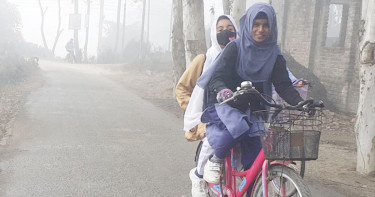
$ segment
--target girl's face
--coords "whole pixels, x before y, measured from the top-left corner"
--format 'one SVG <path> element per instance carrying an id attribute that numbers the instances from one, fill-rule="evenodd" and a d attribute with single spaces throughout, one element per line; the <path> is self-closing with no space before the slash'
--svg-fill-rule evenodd
<path id="1" fill-rule="evenodd" d="M 266 19 L 255 19 L 254 22 L 252 29 L 252 35 L 251 35 L 253 39 L 257 42 L 262 42 L 266 40 L 269 35 L 269 27 L 268 20 Z"/>
<path id="2" fill-rule="evenodd" d="M 235 39 L 236 37 L 235 29 L 232 23 L 229 19 L 222 19 L 218 21 L 216 25 L 216 35 L 218 43 L 222 49 L 231 41 Z"/>
<path id="3" fill-rule="evenodd" d="M 218 21 L 216 27 L 216 32 L 217 34 L 225 30 L 228 30 L 232 32 L 235 32 L 235 29 L 233 25 L 229 19 L 222 19 Z"/>

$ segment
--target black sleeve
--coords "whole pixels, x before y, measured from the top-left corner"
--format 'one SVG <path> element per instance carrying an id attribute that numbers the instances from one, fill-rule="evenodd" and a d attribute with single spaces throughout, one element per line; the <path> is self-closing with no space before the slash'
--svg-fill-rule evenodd
<path id="1" fill-rule="evenodd" d="M 278 55 L 275 66 L 272 73 L 272 82 L 275 87 L 276 92 L 280 95 L 280 97 L 284 99 L 288 104 L 293 105 L 297 105 L 298 103 L 299 102 L 303 100 L 298 92 L 294 87 L 289 77 L 288 72 L 286 68 L 286 62 L 282 55 Z"/>
<path id="2" fill-rule="evenodd" d="M 211 79 L 208 85 L 209 89 L 210 92 L 216 96 L 217 93 L 221 90 L 227 88 L 232 89 L 232 91 L 234 91 L 233 84 L 231 84 L 233 80 L 231 80 L 235 75 L 235 65 L 237 57 L 238 50 L 235 42 L 232 42 L 227 45 L 219 56 L 218 55 L 217 64 L 218 64 L 216 70 Z"/>

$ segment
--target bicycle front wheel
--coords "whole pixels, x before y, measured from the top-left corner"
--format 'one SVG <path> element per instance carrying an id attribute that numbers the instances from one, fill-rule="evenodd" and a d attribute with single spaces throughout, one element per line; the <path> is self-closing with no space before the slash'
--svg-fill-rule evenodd
<path id="1" fill-rule="evenodd" d="M 268 196 L 271 197 L 312 197 L 311 193 L 308 187 L 300 175 L 293 170 L 286 166 L 279 165 L 275 166 L 270 166 L 267 179 L 268 185 Z M 252 196 L 255 197 L 263 197 L 263 187 L 261 175 L 256 182 L 254 188 Z"/>

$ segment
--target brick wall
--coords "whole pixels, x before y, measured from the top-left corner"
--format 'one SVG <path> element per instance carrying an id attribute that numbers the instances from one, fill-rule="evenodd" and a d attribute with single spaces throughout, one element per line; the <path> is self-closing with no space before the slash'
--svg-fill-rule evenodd
<path id="1" fill-rule="evenodd" d="M 314 12 L 315 4 L 313 1 L 297 0 L 287 0 L 285 4 L 286 7 L 284 17 L 285 22 L 284 23 L 284 33 L 282 39 L 281 37 L 282 42 L 281 46 L 282 50 L 287 52 L 293 56 L 296 61 L 303 65 L 308 65 L 311 44 L 313 24 L 314 18 Z"/>
<path id="2" fill-rule="evenodd" d="M 312 70 L 324 85 L 327 91 L 328 99 L 337 104 L 335 105 L 340 111 L 347 112 L 356 112 L 359 95 L 359 65 L 357 62 L 358 31 L 360 18 L 360 8 L 361 4 L 360 0 L 297 0 L 283 0 L 284 7 L 279 6 L 274 9 L 282 9 L 287 12 L 282 15 L 283 25 L 279 30 L 282 36 L 279 40 L 282 50 L 292 55 L 297 62 Z M 339 4 L 343 4 L 343 10 L 341 27 L 342 31 L 340 36 L 342 45 L 336 47 L 325 47 L 328 19 L 330 3 Z"/>

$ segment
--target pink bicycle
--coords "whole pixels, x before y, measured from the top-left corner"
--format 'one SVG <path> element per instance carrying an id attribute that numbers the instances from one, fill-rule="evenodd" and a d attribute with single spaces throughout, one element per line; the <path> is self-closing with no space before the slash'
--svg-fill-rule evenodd
<path id="1" fill-rule="evenodd" d="M 322 102 L 316 103 L 312 100 L 307 100 L 296 106 L 285 106 L 269 102 L 252 86 L 251 82 L 243 82 L 240 87 L 233 95 L 233 97 L 223 102 L 224 103 L 236 102 L 249 96 L 249 94 L 257 95 L 267 106 L 273 107 L 272 110 L 254 112 L 253 114 L 261 117 L 259 122 L 257 122 L 260 132 L 262 147 L 251 167 L 245 171 L 237 170 L 238 166 L 235 158 L 237 157 L 235 148 L 231 148 L 230 155 L 225 158 L 224 163 L 224 171 L 220 185 L 214 185 L 207 182 L 210 196 L 218 196 L 239 197 L 245 195 L 252 183 L 253 187 L 249 196 L 258 197 L 278 196 L 285 197 L 312 197 L 311 193 L 307 185 L 299 173 L 292 166 L 296 163 L 293 161 L 305 161 L 317 159 L 322 121 L 322 109 L 324 106 Z M 308 104 L 308 108 L 304 107 Z"/>

